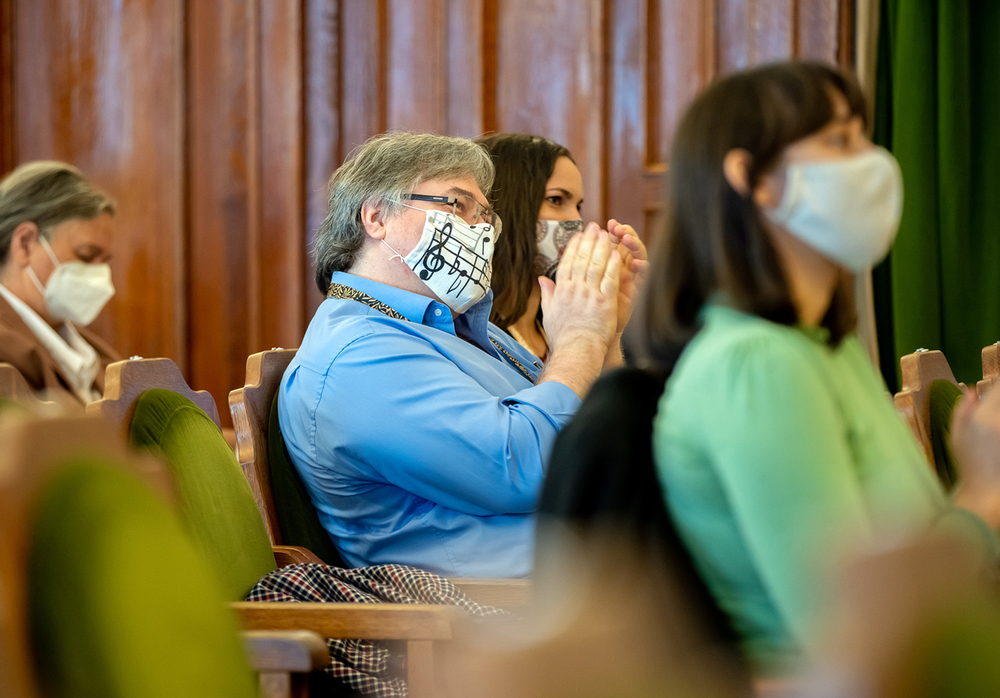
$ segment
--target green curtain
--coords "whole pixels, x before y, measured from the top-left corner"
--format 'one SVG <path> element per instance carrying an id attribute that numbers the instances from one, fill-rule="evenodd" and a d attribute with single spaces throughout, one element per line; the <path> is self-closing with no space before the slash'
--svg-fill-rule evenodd
<path id="1" fill-rule="evenodd" d="M 905 186 L 905 203 L 899 234 L 889 259 L 874 272 L 881 369 L 892 391 L 898 390 L 899 357 L 921 347 L 943 350 L 958 380 L 972 384 L 981 378 L 981 348 L 1000 339 L 1000 0 L 882 0 L 876 90 L 874 140 L 893 151 L 902 169 Z"/>

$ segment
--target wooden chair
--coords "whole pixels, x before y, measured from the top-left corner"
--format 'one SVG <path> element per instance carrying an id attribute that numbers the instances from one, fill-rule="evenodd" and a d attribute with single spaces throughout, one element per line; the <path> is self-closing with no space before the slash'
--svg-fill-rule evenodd
<path id="1" fill-rule="evenodd" d="M 283 373 L 295 355 L 296 350 L 276 348 L 250 355 L 247 360 L 245 385 L 229 393 L 229 405 L 236 434 L 236 455 L 250 485 L 272 544 L 280 546 L 283 542 L 272 490 L 267 440 L 269 418 L 272 403 Z"/>
<path id="2" fill-rule="evenodd" d="M 961 387 L 965 385 L 958 383 L 942 351 L 919 349 L 914 353 L 901 357 L 902 390 L 894 396 L 894 402 L 897 408 L 902 414 L 918 442 L 921 446 L 929 463 L 935 462 L 931 434 L 930 400 L 931 386 L 935 380 L 944 380 Z"/>
<path id="3" fill-rule="evenodd" d="M 221 429 L 219 414 L 213 398 L 207 391 L 194 391 L 188 385 L 176 364 L 168 358 L 149 358 L 135 357 L 109 364 L 105 372 L 105 388 L 103 398 L 87 405 L 86 413 L 104 418 L 122 426 L 124 431 L 128 430 L 137 397 L 146 390 L 152 388 L 165 388 L 185 396 L 204 410 Z"/>
<path id="4" fill-rule="evenodd" d="M 997 378 L 1000 377 L 1000 341 L 982 349 L 981 355 L 983 374 L 983 379 L 978 382 L 976 387 L 978 396 L 982 398 L 985 394 L 994 384 Z"/>
<path id="5" fill-rule="evenodd" d="M 123 470 L 138 475 L 169 499 L 168 478 L 158 462 L 132 455 L 114 426 L 104 421 L 81 417 L 44 419 L 14 412 L 0 417 L 0 511 L 5 512 L 0 519 L 0 670 L 5 696 L 12 698 L 34 698 L 42 694 L 38 672 L 55 671 L 64 655 L 57 637 L 70 633 L 78 644 L 99 646 L 110 639 L 105 632 L 78 638 L 79 629 L 63 631 L 63 616 L 36 615 L 39 602 L 31 597 L 45 593 L 37 588 L 39 570 L 54 569 L 58 578 L 90 565 L 89 558 L 69 562 L 64 557 L 44 563 L 44 556 L 52 548 L 34 546 L 40 531 L 77 531 L 77 520 L 60 508 L 55 510 L 63 518 L 53 530 L 51 519 L 47 528 L 42 508 L 61 478 L 75 474 L 94 475 L 123 485 L 155 506 L 157 498 L 139 481 L 114 474 Z M 325 643 L 314 633 L 271 633 L 246 633 L 243 638 L 252 669 L 260 672 L 261 696 L 303 696 L 304 680 L 291 674 L 312 671 L 330 661 Z M 175 577 L 158 590 L 143 586 L 121 602 L 121 612 L 164 613 L 164 603 L 177 603 Z M 162 681 L 162 671 L 189 672 L 196 678 L 199 671 L 158 644 L 160 637 L 151 637 L 148 654 L 154 660 L 124 667 L 126 672 L 154 669 L 156 682 Z M 123 549 L 111 540 L 95 542 L 94 550 L 108 545 L 121 565 L 132 566 L 152 557 L 176 559 L 176 547 L 147 549 Z M 87 519 L 119 509 L 123 498 L 88 503 Z M 178 543 L 197 564 L 197 554 L 180 528 L 173 522 L 174 539 L 168 526 L 166 539 Z M 32 622 L 41 622 L 47 641 L 32 640 Z M 72 604 L 85 604 L 95 597 L 84 588 Z M 229 657 L 240 655 L 239 642 L 229 643 Z M 209 613 L 204 623 L 211 624 L 226 615 Z M 173 523 L 163 507 L 157 522 Z M 172 569 L 196 574 L 202 567 L 180 567 Z M 212 596 L 207 591 L 203 608 L 212 611 Z M 62 534 L 62 546 L 78 546 Z M 93 672 L 109 671 L 108 665 L 94 666 Z M 150 506 L 126 501 L 148 513 Z M 110 634 L 121 642 L 122 635 L 116 631 Z M 195 590 L 203 587 L 194 579 Z M 219 659 L 227 657 L 224 647 Z M 188 630 L 181 624 L 181 636 Z"/>
<path id="6" fill-rule="evenodd" d="M 230 392 L 229 403 L 234 425 L 236 429 L 237 457 L 250 485 L 272 544 L 276 550 L 286 542 L 283 538 L 273 495 L 267 440 L 271 407 L 282 376 L 297 350 L 277 348 L 248 356 L 245 386 Z M 510 609 L 523 608 L 530 600 L 531 583 L 527 580 L 452 578 L 451 582 L 478 603 Z M 303 550 L 294 546 L 283 546 L 290 550 Z"/>
<path id="7" fill-rule="evenodd" d="M 11 364 L 0 362 L 0 398 L 5 398 L 26 406 L 37 411 L 55 407 L 56 403 L 42 400 L 28 383 L 18 369 Z"/>

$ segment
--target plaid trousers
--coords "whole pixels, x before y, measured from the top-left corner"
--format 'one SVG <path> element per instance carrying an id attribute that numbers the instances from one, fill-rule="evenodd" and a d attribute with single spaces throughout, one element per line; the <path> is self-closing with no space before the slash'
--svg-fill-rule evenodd
<path id="1" fill-rule="evenodd" d="M 339 568 L 321 564 L 303 563 L 280 568 L 264 577 L 250 590 L 247 601 L 287 602 L 423 603 L 455 605 L 476 616 L 492 616 L 505 614 L 503 610 L 475 603 L 445 578 L 413 567 L 392 564 L 350 569 Z M 373 641 L 346 639 L 326 639 L 332 660 L 324 671 L 360 694 L 380 698 L 405 698 L 407 691 L 405 676 L 405 656 L 395 653 Z"/>

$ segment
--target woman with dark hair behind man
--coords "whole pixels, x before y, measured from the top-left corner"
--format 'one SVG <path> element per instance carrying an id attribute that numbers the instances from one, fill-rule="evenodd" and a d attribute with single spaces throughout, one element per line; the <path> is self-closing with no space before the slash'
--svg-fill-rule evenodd
<path id="1" fill-rule="evenodd" d="M 959 408 L 952 444 L 963 467 L 963 481 L 953 502 L 943 491 L 886 394 L 885 386 L 855 335 L 851 276 L 883 259 L 896 233 L 902 205 L 902 179 L 893 156 L 864 137 L 865 102 L 853 78 L 829 66 L 786 62 L 724 77 L 701 94 L 683 117 L 673 141 L 665 227 L 653 259 L 640 315 L 649 359 L 670 375 L 654 425 L 654 454 L 668 510 L 713 596 L 732 620 L 752 659 L 772 671 L 800 652 L 814 649 L 815 632 L 831 595 L 832 567 L 839 552 L 877 540 L 879 535 L 909 536 L 931 529 L 957 529 L 978 545 L 985 559 L 996 559 L 1000 508 L 1000 394 L 978 405 L 970 398 Z"/>
<path id="2" fill-rule="evenodd" d="M 543 361 L 547 358 L 549 346 L 542 322 L 540 276 L 553 278 L 556 267 L 571 237 L 586 227 L 580 215 L 583 203 L 583 185 L 582 176 L 568 149 L 548 139 L 526 134 L 496 134 L 477 141 L 490 153 L 496 172 L 492 194 L 495 209 L 504 224 L 494 250 L 492 288 L 494 295 L 490 321 L 507 331 L 515 340 Z M 608 222 L 608 231 L 618 244 L 623 261 L 623 292 L 626 297 L 633 298 L 637 287 L 637 275 L 644 271 L 646 252 L 634 229 L 613 219 Z M 631 313 L 631 303 L 620 308 L 619 335 Z M 620 359 L 620 354 L 610 359 Z"/>

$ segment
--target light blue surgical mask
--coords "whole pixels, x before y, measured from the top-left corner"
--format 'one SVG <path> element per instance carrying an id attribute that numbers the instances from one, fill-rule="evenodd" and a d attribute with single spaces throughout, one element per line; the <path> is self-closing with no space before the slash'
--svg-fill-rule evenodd
<path id="1" fill-rule="evenodd" d="M 781 202 L 776 209 L 762 209 L 769 219 L 816 250 L 855 273 L 870 268 L 885 258 L 894 240 L 900 222 L 903 200 L 903 184 L 900 168 L 893 155 L 883 148 L 876 147 L 849 158 L 830 161 L 787 164 L 786 179 Z"/>

